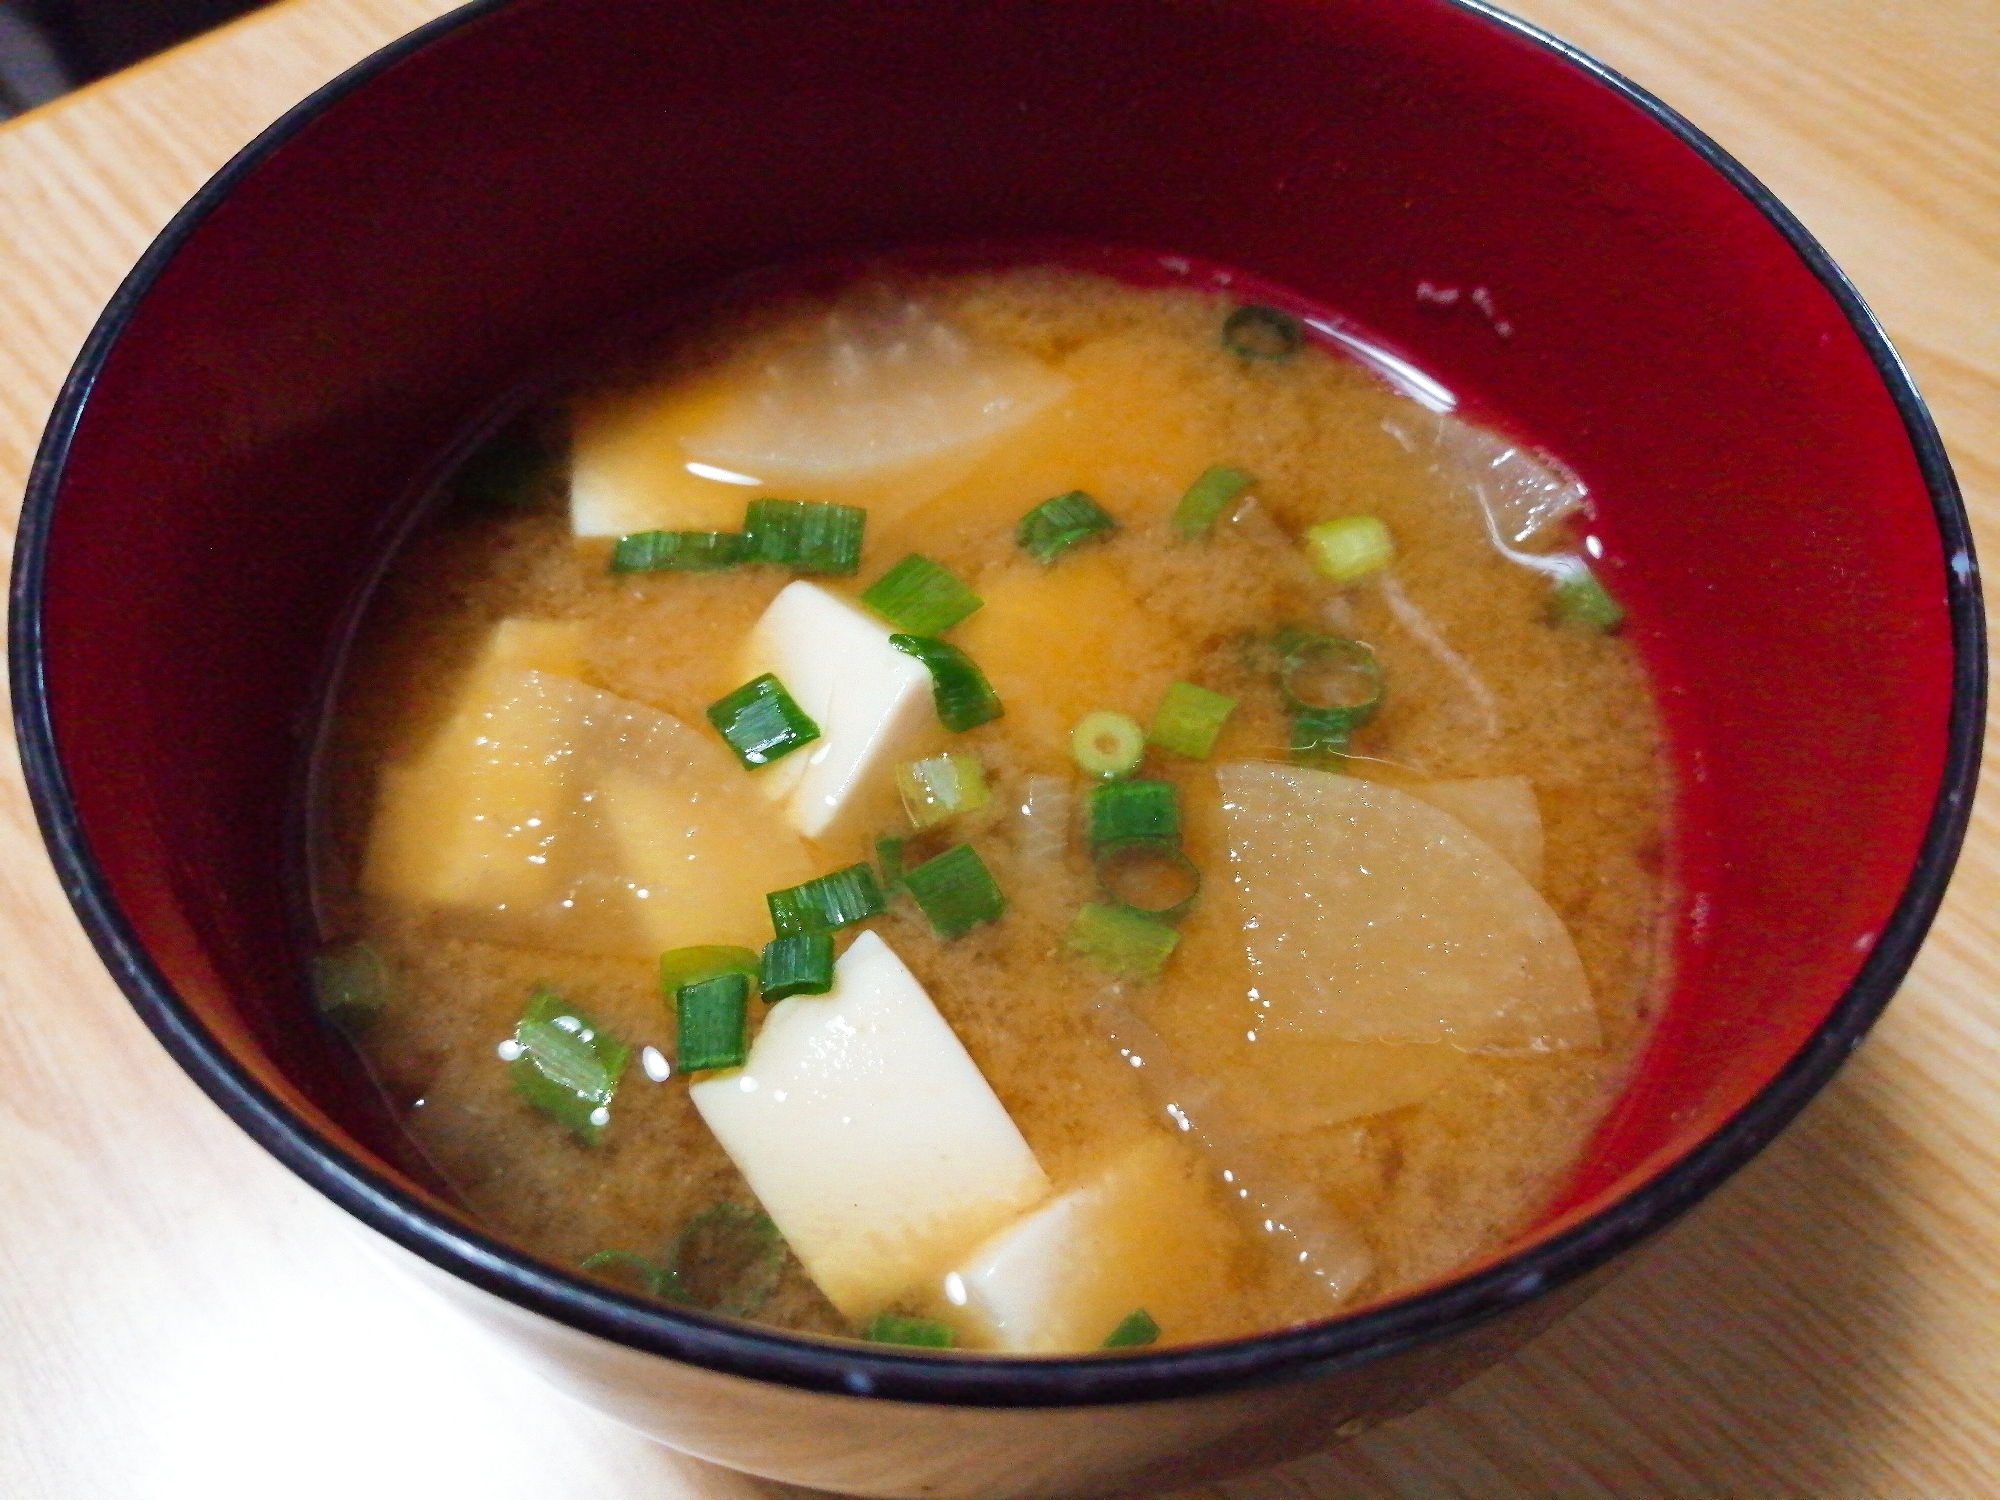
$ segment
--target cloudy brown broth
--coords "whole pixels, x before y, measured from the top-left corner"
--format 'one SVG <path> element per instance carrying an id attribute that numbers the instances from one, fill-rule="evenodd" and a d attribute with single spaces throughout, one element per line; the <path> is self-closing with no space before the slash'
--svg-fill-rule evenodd
<path id="1" fill-rule="evenodd" d="M 822 840 L 804 840 L 723 749 L 704 711 L 745 680 L 744 644 L 792 571 L 613 572 L 610 538 L 574 535 L 566 460 L 497 480 L 477 460 L 399 551 L 364 618 L 325 738 L 314 874 L 323 985 L 417 1145 L 480 1221 L 549 1262 L 594 1265 L 608 1279 L 809 1333 L 857 1336 L 883 1311 L 951 1326 L 958 1347 L 1096 1348 L 1124 1313 L 1145 1310 L 1163 1344 L 1214 1339 L 1320 1319 L 1435 1279 L 1502 1246 L 1556 1194 L 1631 1063 L 1657 989 L 1664 787 L 1648 681 L 1625 640 L 1560 614 L 1556 584 L 1582 566 L 1582 515 L 1534 523 L 1520 497 L 1575 504 L 1562 471 L 1430 409 L 1316 343 L 1281 358 L 1245 356 L 1221 337 L 1231 300 L 1039 269 L 947 277 L 881 277 L 837 295 L 729 306 L 691 322 L 644 361 L 549 404 L 526 425 L 557 449 L 573 426 L 580 453 L 635 411 L 715 435 L 714 451 L 793 465 L 783 485 L 669 477 L 686 529 L 733 530 L 759 495 L 861 504 L 870 510 L 859 572 L 810 582 L 849 603 L 901 557 L 921 552 L 973 588 L 985 606 L 946 633 L 990 678 L 1005 715 L 958 735 L 930 725 L 912 753 L 975 753 L 992 794 L 983 806 L 917 833 L 881 765 Z M 836 942 L 873 931 L 921 984 L 1047 1179 L 975 1223 L 896 1286 L 831 1301 L 799 1256 L 750 1236 L 760 1201 L 695 1104 L 648 935 L 692 928 L 554 906 L 538 915 L 435 874 L 464 828 L 423 777 L 493 661 L 494 630 L 507 620 L 569 623 L 533 680 L 548 704 L 640 705 L 619 742 L 639 757 L 687 753 L 719 783 L 699 806 L 734 830 L 691 907 L 767 868 L 801 879 L 875 859 L 878 837 L 911 837 L 908 860 L 970 843 L 1006 900 L 1004 915 L 947 939 L 906 892 Z M 1091 787 L 1069 748 L 1077 721 L 1105 709 L 1147 726 L 1172 685 L 1190 682 L 1236 702 L 1207 759 L 1149 748 L 1140 777 L 1172 783 L 1201 889 L 1157 978 L 1119 974 L 1069 941 L 1081 907 L 1104 904 L 1081 827 Z M 1037 1334 L 994 1333 L 962 1301 L 982 1245 L 1073 1193 L 1120 1199 L 1061 1251 L 1095 1266 Z M 632 1049 L 593 1145 L 521 1094 L 515 1028 L 542 990 Z M 1273 644 L 1287 627 L 1367 644 L 1387 691 L 1333 766 L 1298 767 Z M 1538 890 L 1575 978 L 1536 971 L 1509 1020 L 1483 974 L 1447 1003 L 1422 992 L 1491 934 L 1451 935 L 1465 885 L 1492 896 L 1474 923 Z M 919 441 L 903 408 L 839 464 L 808 471 L 769 443 L 842 445 L 797 411 L 850 336 L 866 358 L 916 363 L 857 389 L 917 403 Z M 1348 966 L 1347 928 L 1308 934 L 1324 883 L 1365 944 L 1377 932 L 1363 875 L 1327 876 L 1362 836 L 1411 839 L 1405 894 L 1446 925 Z M 1301 539 L 1314 524 L 1364 514 L 1385 523 L 1394 561 L 1348 583 L 1316 570 Z M 1022 515 L 1070 490 L 1085 490 L 1118 526 L 1041 563 L 1016 542 Z M 1179 536 L 1170 520 L 1189 483 L 1222 463 L 1253 477 L 1202 538 Z M 747 944 L 740 901 L 700 942 Z M 1433 845 L 1462 866 L 1426 885 L 1420 857 Z M 1012 400 L 1031 414 L 953 444 Z M 649 1281 L 680 1246 L 679 1281 Z M 954 395 L 969 358 L 986 385 Z M 839 1152 L 808 1168 L 837 1183 Z M 897 468 L 895 443 L 931 446 Z M 911 1204 L 858 1203 L 888 1220 Z M 1504 967 L 1516 934 L 1487 944 Z M 773 1009 L 750 1001 L 753 1035 Z"/>

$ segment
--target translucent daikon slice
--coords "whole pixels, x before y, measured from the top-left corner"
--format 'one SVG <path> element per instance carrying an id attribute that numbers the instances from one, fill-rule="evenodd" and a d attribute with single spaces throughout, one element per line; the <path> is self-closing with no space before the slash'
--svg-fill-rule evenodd
<path id="1" fill-rule="evenodd" d="M 775 483 L 848 482 L 912 467 L 954 450 L 988 442 L 1028 419 L 1064 395 L 1066 380 L 1026 354 L 974 341 L 915 299 L 864 293 L 836 305 L 809 333 L 748 373 L 729 402 L 715 404 L 682 436 L 683 447 L 696 460 Z"/>
<path id="2" fill-rule="evenodd" d="M 384 767 L 361 881 L 365 894 L 438 914 L 453 929 L 499 941 L 585 952 L 651 957 L 666 948 L 703 943 L 761 946 L 770 934 L 763 894 L 808 879 L 813 872 L 802 848 L 718 741 L 648 707 L 545 672 L 480 669 L 456 710 L 416 757 Z"/>
<path id="3" fill-rule="evenodd" d="M 1270 764 L 1233 764 L 1218 768 L 1233 879 L 1241 899 L 1245 940 L 1270 1027 L 1326 1040 L 1448 1042 L 1468 1050 L 1543 1050 L 1598 1044 L 1601 1034 L 1585 976 L 1568 933 L 1555 913 L 1513 865 L 1454 816 L 1395 788 L 1322 771 Z"/>
<path id="4" fill-rule="evenodd" d="M 1540 886 L 1543 874 L 1544 834 L 1535 793 L 1528 778 L 1516 776 L 1455 779 L 1403 785 L 1402 790 L 1453 815 L 1510 862 L 1532 885 Z"/>

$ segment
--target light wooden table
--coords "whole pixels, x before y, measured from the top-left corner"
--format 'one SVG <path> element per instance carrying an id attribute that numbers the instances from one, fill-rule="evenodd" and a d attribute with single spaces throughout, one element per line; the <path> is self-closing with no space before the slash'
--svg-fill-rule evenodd
<path id="1" fill-rule="evenodd" d="M 375 1260 L 343 1220 L 237 1132 L 170 1064 L 99 969 L 46 864 L 11 755 L 0 778 L 0 1489 L 9 1500 L 595 1499 L 767 1495 L 771 1488 L 675 1456 L 553 1395 Z M 1868 1046 L 1793 1131 L 1581 1314 L 1451 1399 L 1330 1455 L 1219 1488 L 1230 1497 L 1617 1497 L 1621 1500 L 1906 1500 L 2000 1495 L 2000 865 L 2000 827 L 1984 802 L 1945 910 L 1908 984 Z M 1738 154 L 1821 236 L 1886 321 L 1943 425 L 1989 561 L 2000 547 L 2000 0 L 1521 0 L 1517 8 L 1662 94 Z M 0 129 L 0 504 L 9 522 L 55 389 L 105 298 L 173 208 L 255 131 L 333 72 L 447 7 L 446 0 L 295 0 Z"/>

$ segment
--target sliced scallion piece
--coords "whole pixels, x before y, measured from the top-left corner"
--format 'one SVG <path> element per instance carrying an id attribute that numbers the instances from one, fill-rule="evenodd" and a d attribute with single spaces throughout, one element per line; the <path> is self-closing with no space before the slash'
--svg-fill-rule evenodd
<path id="1" fill-rule="evenodd" d="M 904 1316 L 890 1313 L 881 1313 L 871 1320 L 862 1337 L 871 1342 L 916 1347 L 947 1349 L 954 1347 L 955 1337 L 950 1326 L 938 1320 Z"/>
<path id="2" fill-rule="evenodd" d="M 747 1021 L 750 978 L 739 972 L 729 972 L 679 988 L 676 997 L 677 1027 L 677 1064 L 685 1072 L 741 1067 L 748 1052 Z"/>
<path id="3" fill-rule="evenodd" d="M 1241 496 L 1255 480 L 1248 472 L 1226 465 L 1208 468 L 1188 489 L 1178 503 L 1172 517 L 1173 530 L 1184 540 L 1198 540 L 1207 536 L 1226 508 Z"/>
<path id="4" fill-rule="evenodd" d="M 1082 907 L 1067 934 L 1065 946 L 1117 977 L 1145 980 L 1156 979 L 1177 945 L 1180 937 L 1173 929 L 1128 907 L 1092 904 Z"/>
<path id="5" fill-rule="evenodd" d="M 887 903 L 870 866 L 863 862 L 780 891 L 768 893 L 766 898 L 777 937 L 805 932 L 829 932 L 884 912 Z"/>
<path id="6" fill-rule="evenodd" d="M 1236 707 L 1234 699 L 1187 682 L 1176 682 L 1169 689 L 1156 713 L 1147 737 L 1152 744 L 1192 759 L 1208 759 L 1223 726 Z"/>
<path id="7" fill-rule="evenodd" d="M 620 1077 L 629 1058 L 628 1047 L 551 989 L 537 988 L 515 1030 L 509 1070 L 514 1091 L 528 1103 L 564 1125 L 588 1145 L 600 1144 Z"/>
<path id="8" fill-rule="evenodd" d="M 1372 514 L 1347 517 L 1314 525 L 1305 534 L 1306 553 L 1315 570 L 1338 583 L 1344 584 L 1356 581 L 1387 566 L 1394 558 L 1394 543 L 1386 525 Z"/>
<path id="9" fill-rule="evenodd" d="M 914 828 L 929 828 L 956 815 L 986 806 L 991 799 L 982 762 L 976 754 L 955 752 L 897 765 L 895 775 L 899 794 Z"/>
<path id="10" fill-rule="evenodd" d="M 390 970 L 378 951 L 367 943 L 357 942 L 321 949 L 310 960 L 310 981 L 316 1009 L 329 1023 L 350 1034 L 357 1034 L 373 1024 L 388 1006 L 394 989 Z"/>
<path id="11" fill-rule="evenodd" d="M 748 504 L 745 523 L 745 560 L 785 567 L 799 572 L 846 577 L 859 571 L 867 512 L 857 507 L 819 502 L 760 498 Z"/>
<path id="12" fill-rule="evenodd" d="M 981 858 L 969 844 L 961 844 L 908 871 L 903 879 L 907 888 L 940 936 L 954 939 L 978 924 L 997 919 L 1006 910 L 1006 899 Z"/>
<path id="13" fill-rule="evenodd" d="M 1328 726 L 1344 719 L 1348 730 L 1360 728 L 1372 719 L 1382 703 L 1385 683 L 1381 664 L 1372 649 L 1360 642 L 1338 637 L 1312 635 L 1294 630 L 1282 633 L 1278 643 L 1281 652 L 1279 678 L 1285 702 L 1294 715 L 1311 714 Z"/>
<path id="14" fill-rule="evenodd" d="M 674 997 L 682 987 L 729 973 L 740 973 L 754 978 L 759 970 L 759 955 L 749 948 L 729 945 L 705 945 L 668 950 L 662 954 L 659 963 L 660 983 L 663 996 Z"/>
<path id="15" fill-rule="evenodd" d="M 834 940 L 830 932 L 800 932 L 773 939 L 763 950 L 759 986 L 765 1001 L 770 1004 L 800 994 L 818 995 L 830 992 L 834 981 Z"/>
<path id="16" fill-rule="evenodd" d="M 623 1290 L 650 1296 L 661 1296 L 664 1268 L 638 1253 L 619 1250 L 608 1250 L 595 1253 L 578 1263 L 578 1270 Z"/>
<path id="17" fill-rule="evenodd" d="M 1591 570 L 1580 564 L 1578 570 L 1558 584 L 1551 599 L 1551 615 L 1557 624 L 1592 633 L 1608 634 L 1619 628 L 1626 613 Z"/>
<path id="18" fill-rule="evenodd" d="M 1174 843 L 1151 838 L 1129 838 L 1108 842 L 1095 849 L 1093 859 L 1099 886 L 1109 900 L 1160 922 L 1175 922 L 1193 906 L 1203 884 L 1200 871 Z"/>
<path id="19" fill-rule="evenodd" d="M 1071 757 L 1086 774 L 1106 780 L 1125 777 L 1138 769 L 1144 755 L 1145 735 L 1136 721 L 1124 714 L 1100 710 L 1086 715 L 1075 727 L 1070 738 Z"/>
<path id="20" fill-rule="evenodd" d="M 750 1317 L 760 1310 L 777 1288 L 784 1264 L 784 1244 L 772 1220 L 761 1211 L 725 1201 L 696 1215 L 676 1238 L 660 1275 L 660 1296 L 725 1316 Z"/>
<path id="21" fill-rule="evenodd" d="M 1302 764 L 1337 771 L 1344 769 L 1352 738 L 1353 722 L 1343 710 L 1300 710 L 1293 713 L 1289 747 L 1292 759 Z"/>
<path id="22" fill-rule="evenodd" d="M 1304 329 L 1298 318 L 1268 306 L 1252 304 L 1242 306 L 1233 311 L 1223 325 L 1222 344 L 1229 351 L 1247 359 L 1281 361 L 1295 356 L 1304 345 Z"/>
<path id="23" fill-rule="evenodd" d="M 1004 708 L 996 692 L 973 660 L 957 647 L 936 637 L 900 633 L 889 636 L 890 646 L 921 661 L 932 675 L 935 708 L 941 723 L 953 733 L 963 732 L 1003 716 Z"/>
<path id="24" fill-rule="evenodd" d="M 770 763 L 821 737 L 820 727 L 794 700 L 774 674 L 765 673 L 709 706 L 705 714 L 745 767 L 753 769 Z"/>
<path id="25" fill-rule="evenodd" d="M 616 543 L 610 565 L 613 572 L 660 571 L 721 571 L 736 567 L 745 559 L 746 539 L 739 533 L 690 531 L 649 531 L 622 536 Z"/>
<path id="26" fill-rule="evenodd" d="M 1093 851 L 1111 842 L 1133 839 L 1155 840 L 1178 844 L 1180 836 L 1180 815 L 1176 787 L 1170 782 L 1136 779 L 1109 783 L 1092 790 L 1089 797 L 1089 844 Z"/>
<path id="27" fill-rule="evenodd" d="M 915 552 L 901 560 L 862 594 L 862 602 L 902 631 L 921 636 L 939 636 L 981 608 L 984 601 L 945 567 Z"/>
<path id="28" fill-rule="evenodd" d="M 884 837 L 875 842 L 876 859 L 881 871 L 881 888 L 886 893 L 892 893 L 902 885 L 905 872 L 905 857 L 908 840 L 900 837 Z"/>
<path id="29" fill-rule="evenodd" d="M 1116 529 L 1116 521 L 1085 492 L 1078 490 L 1045 501 L 1027 514 L 1017 525 L 1016 543 L 1040 562 L 1050 564 L 1063 552 L 1078 544 Z"/>
<path id="30" fill-rule="evenodd" d="M 1160 1333 L 1159 1324 L 1143 1309 L 1137 1309 L 1127 1315 L 1104 1341 L 1101 1347 L 1108 1349 L 1149 1346 L 1156 1342 Z"/>

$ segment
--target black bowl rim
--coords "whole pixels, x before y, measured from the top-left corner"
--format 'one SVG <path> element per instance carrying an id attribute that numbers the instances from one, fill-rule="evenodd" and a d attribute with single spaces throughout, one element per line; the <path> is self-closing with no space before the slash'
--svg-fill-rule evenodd
<path id="1" fill-rule="evenodd" d="M 151 286 L 208 215 L 273 153 L 343 97 L 445 36 L 498 12 L 513 0 L 474 0 L 383 48 L 314 92 L 238 152 L 170 221 L 108 302 L 59 394 L 29 477 L 11 578 L 9 659 L 17 736 L 31 799 L 62 884 L 101 958 L 145 1023 L 197 1085 L 262 1146 L 332 1201 L 422 1260 L 508 1302 L 617 1344 L 720 1372 L 797 1388 L 916 1403 L 977 1407 L 1071 1407 L 1212 1395 L 1354 1367 L 1483 1323 L 1596 1269 L 1679 1216 L 1757 1154 L 1834 1074 L 1876 1019 L 1912 963 L 1942 898 L 1968 825 L 1982 747 L 1986 690 L 1985 626 L 1970 524 L 1938 431 L 1903 362 L 1859 293 L 1802 224 L 1738 161 L 1662 101 L 1566 42 L 1481 0 L 1445 0 L 1456 9 L 1531 42 L 1642 110 L 1719 172 L 1775 226 L 1840 306 L 1886 385 L 1905 426 L 1940 529 L 1955 661 L 1945 769 L 1918 859 L 1894 913 L 1855 979 L 1822 1024 L 1774 1079 L 1704 1142 L 1621 1201 L 1556 1237 L 1463 1279 L 1332 1322 L 1217 1344 L 1122 1356 L 1032 1360 L 926 1354 L 804 1338 L 643 1302 L 538 1262 L 431 1209 L 398 1182 L 330 1147 L 237 1063 L 171 988 L 140 945 L 94 859 L 60 761 L 43 673 L 42 619 L 47 545 L 70 448 L 98 374 Z"/>

